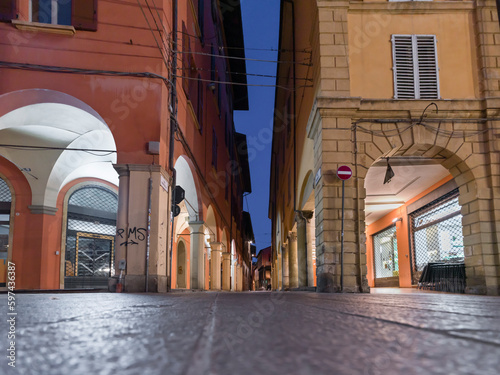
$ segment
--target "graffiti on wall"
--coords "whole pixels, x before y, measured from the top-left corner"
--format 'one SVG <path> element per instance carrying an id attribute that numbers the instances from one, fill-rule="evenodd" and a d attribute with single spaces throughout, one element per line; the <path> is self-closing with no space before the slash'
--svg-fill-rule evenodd
<path id="1" fill-rule="evenodd" d="M 142 228 L 134 227 L 127 230 L 122 228 L 117 229 L 117 237 L 125 241 L 120 243 L 120 246 L 131 245 L 137 245 L 147 239 L 147 228 Z"/>

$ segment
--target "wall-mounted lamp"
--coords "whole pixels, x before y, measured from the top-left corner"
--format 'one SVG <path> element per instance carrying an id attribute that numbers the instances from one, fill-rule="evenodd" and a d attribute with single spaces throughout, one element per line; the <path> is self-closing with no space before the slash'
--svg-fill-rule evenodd
<path id="1" fill-rule="evenodd" d="M 389 163 L 389 158 L 387 158 L 387 168 L 386 173 L 384 178 L 384 182 L 383 184 L 389 183 L 391 180 L 395 175 L 395 174 Z"/>
<path id="2" fill-rule="evenodd" d="M 400 217 L 398 218 L 396 218 L 391 221 L 394 223 L 396 223 L 400 221 L 402 222 L 402 218 Z"/>

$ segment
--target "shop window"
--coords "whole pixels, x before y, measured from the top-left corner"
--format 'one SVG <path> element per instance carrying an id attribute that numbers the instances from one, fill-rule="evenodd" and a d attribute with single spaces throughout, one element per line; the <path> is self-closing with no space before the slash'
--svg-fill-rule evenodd
<path id="1" fill-rule="evenodd" d="M 418 275 L 429 262 L 456 263 L 460 263 L 464 261 L 464 249 L 462 227 L 462 220 L 461 209 L 458 200 L 458 188 L 416 211 L 410 214 L 411 226 L 413 268 L 415 279 Z"/>
<path id="2" fill-rule="evenodd" d="M 375 272 L 375 278 L 382 278 L 397 277 L 399 276 L 398 257 L 396 231 L 396 226 L 392 226 L 379 233 L 373 236 L 373 253 Z"/>
<path id="3" fill-rule="evenodd" d="M 76 29 L 93 31 L 97 30 L 97 0 L 30 0 L 30 11 L 31 21 L 35 22 L 60 25 L 72 25 Z"/>
<path id="4" fill-rule="evenodd" d="M 439 99 L 439 89 L 438 68 L 436 46 L 436 37 L 433 35 L 392 35 L 393 59 L 394 89 L 396 99 Z"/>
<path id="5" fill-rule="evenodd" d="M 66 237 L 65 272 L 65 289 L 82 288 L 90 288 L 107 289 L 107 279 L 114 275 L 113 259 L 114 255 L 116 228 L 116 218 L 118 207 L 118 198 L 115 193 L 105 188 L 96 186 L 88 186 L 75 191 L 68 200 L 68 210 Z M 137 242 L 145 238 L 146 229 L 136 228 L 129 228 L 129 234 L 122 234 L 123 242 L 132 241 Z"/>
<path id="6" fill-rule="evenodd" d="M 7 184 L 4 180 L 0 178 L 0 263 L 7 258 L 9 243 L 10 219 L 10 214 L 12 198 L 9 186 Z"/>

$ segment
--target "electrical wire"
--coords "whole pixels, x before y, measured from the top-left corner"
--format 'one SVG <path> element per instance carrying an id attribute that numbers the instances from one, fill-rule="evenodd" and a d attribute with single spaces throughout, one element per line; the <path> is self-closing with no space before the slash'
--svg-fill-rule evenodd
<path id="1" fill-rule="evenodd" d="M 217 83 L 231 85 L 236 86 L 259 87 L 273 88 L 271 87 L 279 88 L 285 90 L 292 91 L 297 90 L 301 88 L 314 87 L 311 85 L 303 85 L 299 86 L 295 89 L 284 87 L 286 86 L 274 85 L 253 84 L 223 81 L 215 81 L 207 79 L 191 77 L 188 77 L 179 75 L 175 75 L 176 78 L 186 79 L 194 81 L 206 82 L 211 83 Z"/>
<path id="2" fill-rule="evenodd" d="M 257 51 L 276 52 L 293 52 L 293 50 L 289 49 L 280 49 L 268 48 L 270 49 L 262 48 L 238 47 L 221 47 L 221 49 L 240 50 L 253 50 Z M 178 30 L 177 32 L 184 35 L 197 39 L 200 37 L 195 35 L 194 35 Z M 312 51 L 306 50 L 298 50 L 294 52 L 312 54 Z M 205 39 L 210 40 L 215 38 L 217 36 L 212 36 L 214 37 L 208 38 L 205 37 Z"/>
<path id="3" fill-rule="evenodd" d="M 166 83 L 171 85 L 171 81 L 165 77 L 155 73 L 147 72 L 125 72 L 102 70 L 83 69 L 79 68 L 73 68 L 32 64 L 12 63 L 10 62 L 0 61 L 0 67 L 4 67 L 13 69 L 30 70 L 59 73 L 79 74 L 90 75 L 119 76 L 123 76 L 143 78 L 150 78 L 161 79 Z"/>
<path id="4" fill-rule="evenodd" d="M 51 151 L 57 150 L 64 151 L 74 151 L 85 152 L 91 154 L 95 156 L 107 156 L 118 152 L 114 150 L 87 149 L 73 148 L 42 146 L 16 145 L 8 144 L 0 144 L 0 147 L 7 148 L 22 150 L 28 150 Z M 96 154 L 100 152 L 102 154 Z"/>
<path id="5" fill-rule="evenodd" d="M 253 73 L 249 73 L 233 72 L 227 71 L 224 73 L 231 75 L 240 75 L 257 77 L 278 79 L 286 78 L 288 77 L 280 77 L 273 75 L 257 74 Z M 203 71 L 208 72 L 213 72 L 218 73 L 219 71 L 217 70 L 200 68 L 194 67 L 190 67 L 189 70 Z M 313 79 L 305 78 L 295 78 L 298 80 L 302 80 L 306 81 L 313 82 Z M 180 67 L 179 66 L 176 70 L 181 71 L 185 70 L 184 68 Z"/>
<path id="6" fill-rule="evenodd" d="M 400 135 L 411 129 L 416 125 L 420 125 L 430 131 L 443 136 L 451 138 L 461 138 L 479 135 L 486 133 L 489 129 L 477 130 L 447 130 L 441 128 L 441 123 L 452 123 L 452 127 L 455 122 L 464 123 L 483 123 L 487 121 L 496 121 L 500 119 L 494 118 L 489 119 L 485 118 L 471 119 L 429 119 L 425 122 L 430 122 L 439 123 L 438 127 L 433 126 L 423 122 L 422 119 L 376 119 L 370 120 L 364 119 L 353 122 L 353 129 L 359 130 L 359 131 L 381 137 L 390 137 Z M 396 125 L 401 123 L 408 124 L 407 126 L 401 129 L 397 128 L 386 130 L 382 129 L 382 125 L 387 124 L 392 124 Z M 381 129 L 377 130 L 370 129 L 359 125 L 361 123 L 368 123 L 380 125 Z"/>
<path id="7" fill-rule="evenodd" d="M 257 59 L 242 57 L 222 55 L 208 53 L 204 52 L 186 51 L 177 51 L 178 53 L 183 54 L 192 54 L 206 56 L 221 58 L 228 59 L 248 61 L 255 62 L 261 62 L 277 64 L 294 64 L 306 66 L 311 66 L 311 64 L 300 61 L 285 61 L 273 60 Z M 303 61 L 310 61 L 307 59 Z"/>

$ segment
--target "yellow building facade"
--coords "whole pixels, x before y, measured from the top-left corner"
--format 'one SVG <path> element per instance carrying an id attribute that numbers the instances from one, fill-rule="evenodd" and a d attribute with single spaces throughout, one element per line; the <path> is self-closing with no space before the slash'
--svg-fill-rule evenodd
<path id="1" fill-rule="evenodd" d="M 439 266 L 441 281 L 430 285 L 431 289 L 496 295 L 500 293 L 499 219 L 500 211 L 500 31 L 495 1 L 327 1 L 287 0 L 282 2 L 280 41 L 280 61 L 277 82 L 269 212 L 273 225 L 273 284 L 280 289 L 314 289 L 320 292 L 366 292 L 373 286 L 426 287 L 426 270 Z M 341 164 L 350 167 L 354 174 L 345 184 L 344 220 L 342 222 L 342 182 L 335 174 Z"/>

